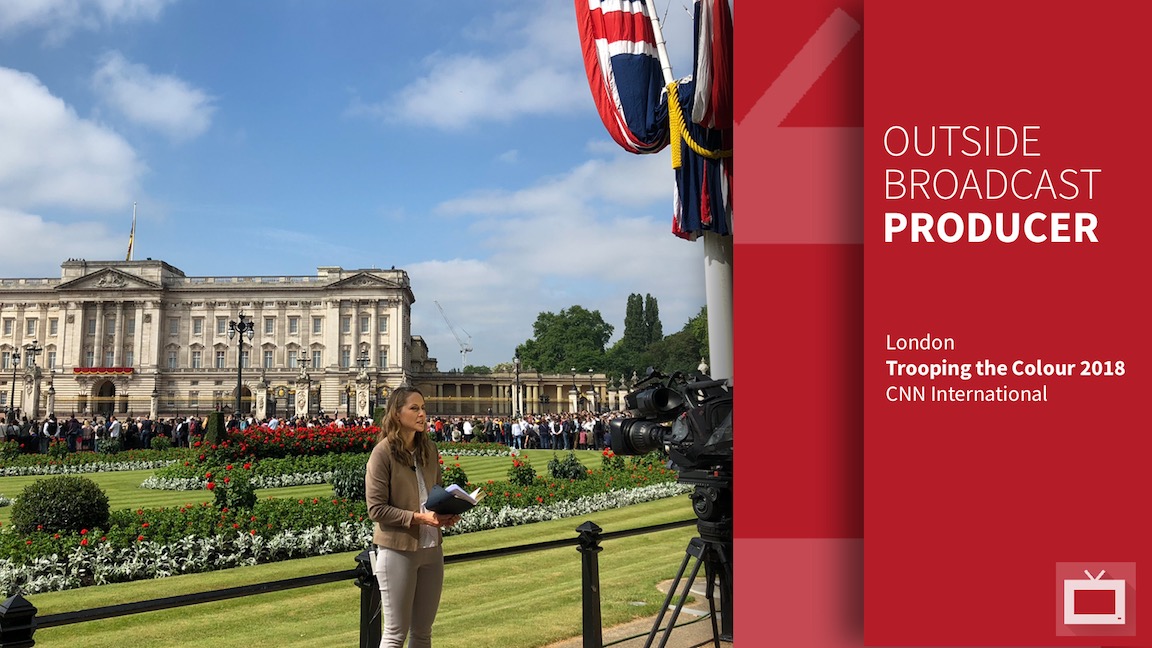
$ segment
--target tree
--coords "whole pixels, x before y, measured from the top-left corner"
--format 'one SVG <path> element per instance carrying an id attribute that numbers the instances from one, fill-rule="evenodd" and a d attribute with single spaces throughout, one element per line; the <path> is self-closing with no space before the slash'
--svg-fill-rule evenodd
<path id="1" fill-rule="evenodd" d="M 540 312 L 533 326 L 534 337 L 517 347 L 523 367 L 529 367 L 545 373 L 569 373 L 572 367 L 576 367 L 578 372 L 583 373 L 590 368 L 603 370 L 606 364 L 605 347 L 613 331 L 613 327 L 604 321 L 599 311 L 589 311 L 577 304 L 557 313 Z"/>
<path id="2" fill-rule="evenodd" d="M 663 339 L 662 325 L 659 316 L 659 309 L 657 299 L 648 293 L 645 297 L 643 316 L 644 322 L 646 343 L 650 345 Z"/>
<path id="3" fill-rule="evenodd" d="M 488 366 L 468 365 L 463 368 L 463 373 L 470 374 L 488 374 L 492 373 L 492 369 Z"/>
<path id="4" fill-rule="evenodd" d="M 706 307 L 702 307 L 699 313 L 687 322 L 681 330 L 650 345 L 642 357 L 645 367 L 637 370 L 638 375 L 643 375 L 645 368 L 650 366 L 667 374 L 677 371 L 691 373 L 696 371 L 701 359 L 708 359 L 707 313 Z"/>

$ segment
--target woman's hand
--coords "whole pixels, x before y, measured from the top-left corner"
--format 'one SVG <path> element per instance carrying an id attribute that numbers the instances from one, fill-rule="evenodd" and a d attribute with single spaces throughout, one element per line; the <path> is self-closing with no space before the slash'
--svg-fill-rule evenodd
<path id="1" fill-rule="evenodd" d="M 452 526 L 460 520 L 460 515 L 446 515 L 430 512 L 418 512 L 413 514 L 413 519 L 415 523 L 441 528 L 447 528 Z"/>
<path id="2" fill-rule="evenodd" d="M 440 526 L 444 528 L 448 528 L 453 526 L 461 519 L 461 515 L 446 515 L 436 514 Z"/>

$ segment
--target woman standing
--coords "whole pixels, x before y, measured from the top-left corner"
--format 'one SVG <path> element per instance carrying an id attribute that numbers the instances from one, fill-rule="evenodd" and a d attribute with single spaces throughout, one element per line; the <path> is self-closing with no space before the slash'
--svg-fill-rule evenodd
<path id="1" fill-rule="evenodd" d="M 366 498 L 369 516 L 375 522 L 373 540 L 377 547 L 376 574 L 381 590 L 383 607 L 383 632 L 381 648 L 400 648 L 410 632 L 409 648 L 430 648 L 431 632 L 440 599 L 444 574 L 441 528 L 450 527 L 459 520 L 459 516 L 440 515 L 426 510 L 423 505 L 432 486 L 442 483 L 442 470 L 435 445 L 426 433 L 426 413 L 423 393 L 412 387 L 399 387 L 389 395 L 377 443 L 372 452 L 366 468 Z"/>

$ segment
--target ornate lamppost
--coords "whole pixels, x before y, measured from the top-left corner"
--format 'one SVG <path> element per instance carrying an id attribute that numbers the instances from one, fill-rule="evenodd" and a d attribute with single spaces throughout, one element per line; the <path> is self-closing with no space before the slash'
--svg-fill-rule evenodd
<path id="1" fill-rule="evenodd" d="M 236 417 L 240 417 L 242 402 L 242 353 L 243 339 L 246 335 L 250 342 L 254 335 L 254 323 L 251 321 L 246 321 L 246 316 L 241 312 L 237 315 L 237 320 L 229 321 L 228 328 L 228 339 L 237 339 L 237 380 L 235 404 L 234 412 Z"/>
<path id="2" fill-rule="evenodd" d="M 594 374 L 594 369 L 589 367 L 588 371 L 589 377 L 589 405 L 592 410 L 592 413 L 595 414 L 594 405 L 597 400 L 595 396 L 595 389 L 593 380 Z"/>
<path id="3" fill-rule="evenodd" d="M 579 411 L 579 389 L 576 380 L 576 374 L 577 370 L 576 367 L 572 367 L 571 370 L 573 386 L 572 391 L 573 396 L 572 407 L 572 412 L 574 413 Z"/>
<path id="4" fill-rule="evenodd" d="M 515 387 L 515 392 L 513 402 L 513 416 L 517 417 L 520 415 L 521 401 L 520 371 L 521 367 L 521 358 L 518 350 L 517 350 L 514 357 Z"/>
<path id="5" fill-rule="evenodd" d="M 15 384 L 17 369 L 21 356 L 19 349 L 15 349 L 11 355 L 11 360 L 13 368 L 12 379 L 10 386 L 10 401 L 8 411 L 7 419 L 9 423 L 13 423 L 14 411 L 15 413 L 14 406 Z"/>
<path id="6" fill-rule="evenodd" d="M 43 352 L 43 347 L 38 344 L 38 340 L 34 340 L 31 344 L 26 345 L 24 348 L 29 363 L 29 367 L 34 368 L 36 367 L 36 356 Z"/>

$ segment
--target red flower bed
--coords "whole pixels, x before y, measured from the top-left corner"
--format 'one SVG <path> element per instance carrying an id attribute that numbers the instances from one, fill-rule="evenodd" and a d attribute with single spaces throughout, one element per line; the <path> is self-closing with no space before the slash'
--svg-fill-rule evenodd
<path id="1" fill-rule="evenodd" d="M 375 444 L 379 428 L 374 426 L 362 427 L 341 427 L 334 424 L 322 427 L 301 427 L 281 426 L 274 430 L 262 425 L 250 426 L 243 430 L 231 430 L 225 439 L 210 449 L 217 458 L 239 459 L 249 457 L 260 459 L 307 455 L 323 455 L 333 453 L 361 453 L 370 451 Z"/>

